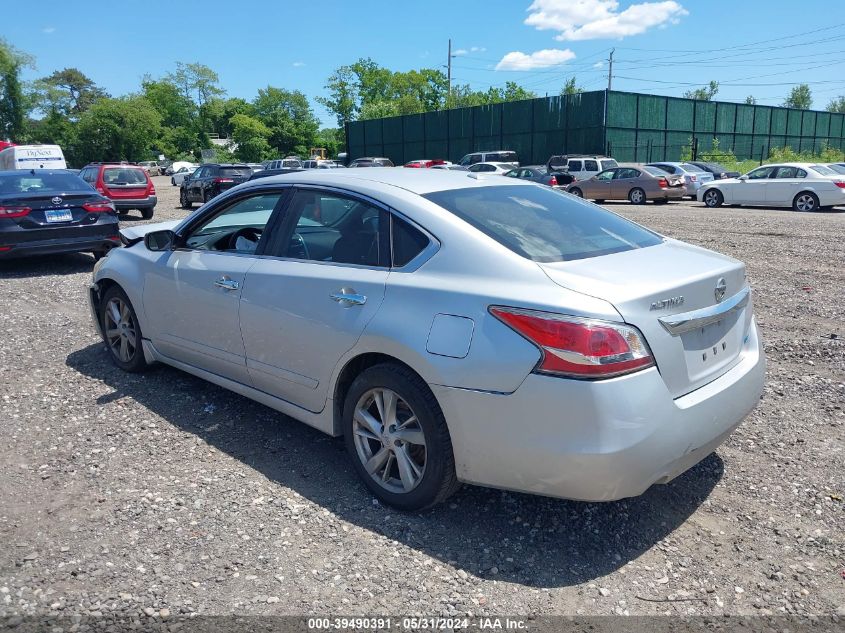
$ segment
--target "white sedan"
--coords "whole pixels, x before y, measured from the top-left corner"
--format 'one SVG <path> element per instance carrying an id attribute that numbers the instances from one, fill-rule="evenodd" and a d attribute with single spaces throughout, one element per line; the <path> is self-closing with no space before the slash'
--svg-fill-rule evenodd
<path id="1" fill-rule="evenodd" d="M 720 207 L 723 203 L 742 205 L 752 205 L 776 207 L 791 207 L 797 211 L 814 211 L 845 204 L 845 177 L 824 165 L 809 163 L 786 163 L 780 164 L 764 165 L 738 178 L 716 180 L 702 186 L 697 193 L 697 199 L 710 208 Z"/>
<path id="2" fill-rule="evenodd" d="M 481 162 L 470 166 L 468 171 L 476 173 L 488 173 L 492 174 L 503 175 L 512 170 L 517 166 L 511 163 L 491 162 Z"/>
<path id="3" fill-rule="evenodd" d="M 196 166 L 187 167 L 183 166 L 176 171 L 171 177 L 171 184 L 174 186 L 181 186 L 184 180 L 192 174 L 197 170 Z"/>

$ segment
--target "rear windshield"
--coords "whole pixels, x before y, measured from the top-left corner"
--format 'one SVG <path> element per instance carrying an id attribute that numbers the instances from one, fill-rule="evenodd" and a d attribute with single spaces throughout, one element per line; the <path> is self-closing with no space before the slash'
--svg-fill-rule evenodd
<path id="1" fill-rule="evenodd" d="M 704 173 L 706 171 L 696 165 L 689 163 L 682 163 L 681 165 L 685 171 L 697 173 Z"/>
<path id="2" fill-rule="evenodd" d="M 825 176 L 836 175 L 836 172 L 828 167 L 823 165 L 811 165 L 812 169 L 818 173 Z"/>
<path id="3" fill-rule="evenodd" d="M 506 185 L 500 186 L 463 188 L 430 193 L 424 197 L 454 214 L 517 254 L 537 262 L 553 262 L 577 260 L 652 246 L 661 243 L 662 239 L 657 235 L 602 208 L 549 188 Z"/>
<path id="4" fill-rule="evenodd" d="M 0 175 L 0 194 L 10 195 L 22 193 L 51 192 L 94 191 L 90 185 L 74 174 L 57 173 L 53 174 L 39 171 L 23 171 L 19 174 L 7 175 Z"/>
<path id="5" fill-rule="evenodd" d="M 665 177 L 666 172 L 659 168 L 651 166 L 645 166 L 640 169 L 652 175 L 659 177 Z"/>
<path id="6" fill-rule="evenodd" d="M 601 168 L 603 170 L 605 170 L 617 167 L 618 163 L 612 159 L 600 160 Z"/>
<path id="7" fill-rule="evenodd" d="M 725 173 L 729 171 L 727 168 L 720 164 L 716 163 L 707 163 L 706 166 L 714 173 Z"/>
<path id="8" fill-rule="evenodd" d="M 248 178 L 252 174 L 252 170 L 248 167 L 221 167 L 218 174 L 222 177 L 239 177 Z"/>
<path id="9" fill-rule="evenodd" d="M 133 184 L 146 185 L 147 179 L 146 172 L 140 168 L 129 168 L 122 167 L 118 168 L 105 168 L 103 174 L 103 180 L 106 185 L 131 185 Z"/>

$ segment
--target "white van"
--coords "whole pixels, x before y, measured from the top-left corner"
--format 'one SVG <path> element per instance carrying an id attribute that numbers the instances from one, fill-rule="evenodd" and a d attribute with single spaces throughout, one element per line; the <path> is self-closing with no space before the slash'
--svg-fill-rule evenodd
<path id="1" fill-rule="evenodd" d="M 498 150 L 494 151 L 483 151 L 467 154 L 461 158 L 458 165 L 468 167 L 475 164 L 483 162 L 489 162 L 508 163 L 518 167 L 520 166 L 516 152 L 508 150 Z"/>
<path id="2" fill-rule="evenodd" d="M 67 168 L 66 162 L 61 147 L 54 145 L 20 145 L 9 147 L 0 151 L 0 170 L 63 169 Z"/>

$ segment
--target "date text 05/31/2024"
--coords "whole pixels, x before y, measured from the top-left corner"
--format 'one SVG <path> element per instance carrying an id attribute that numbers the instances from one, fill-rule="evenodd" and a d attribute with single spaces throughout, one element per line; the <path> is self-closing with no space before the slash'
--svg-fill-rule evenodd
<path id="1" fill-rule="evenodd" d="M 409 617 L 396 618 L 382 617 L 313 617 L 307 619 L 307 626 L 309 630 L 374 630 L 378 631 L 395 629 L 412 631 L 423 630 L 442 631 L 463 630 L 527 630 L 525 619 L 515 618 L 483 617 L 475 618 Z"/>

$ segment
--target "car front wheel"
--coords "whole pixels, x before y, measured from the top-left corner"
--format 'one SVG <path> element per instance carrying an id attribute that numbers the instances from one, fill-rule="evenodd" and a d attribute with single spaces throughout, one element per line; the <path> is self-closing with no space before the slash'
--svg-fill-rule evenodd
<path id="1" fill-rule="evenodd" d="M 722 193 L 717 189 L 708 189 L 703 196 L 703 201 L 706 206 L 710 208 L 716 208 L 722 205 L 724 201 Z"/>
<path id="2" fill-rule="evenodd" d="M 404 366 L 392 364 L 381 364 L 366 369 L 354 380 L 344 401 L 343 426 L 346 446 L 356 470 L 369 490 L 382 502 L 402 510 L 421 510 L 443 501 L 456 491 L 460 484 L 457 479 L 451 441 L 443 414 L 432 392 L 421 378 Z"/>
<path id="3" fill-rule="evenodd" d="M 125 371 L 135 373 L 145 370 L 148 366 L 145 359 L 142 347 L 142 332 L 134 309 L 124 291 L 118 286 L 114 285 L 107 290 L 101 300 L 100 313 L 102 327 L 104 338 L 113 361 L 117 366 Z"/>

